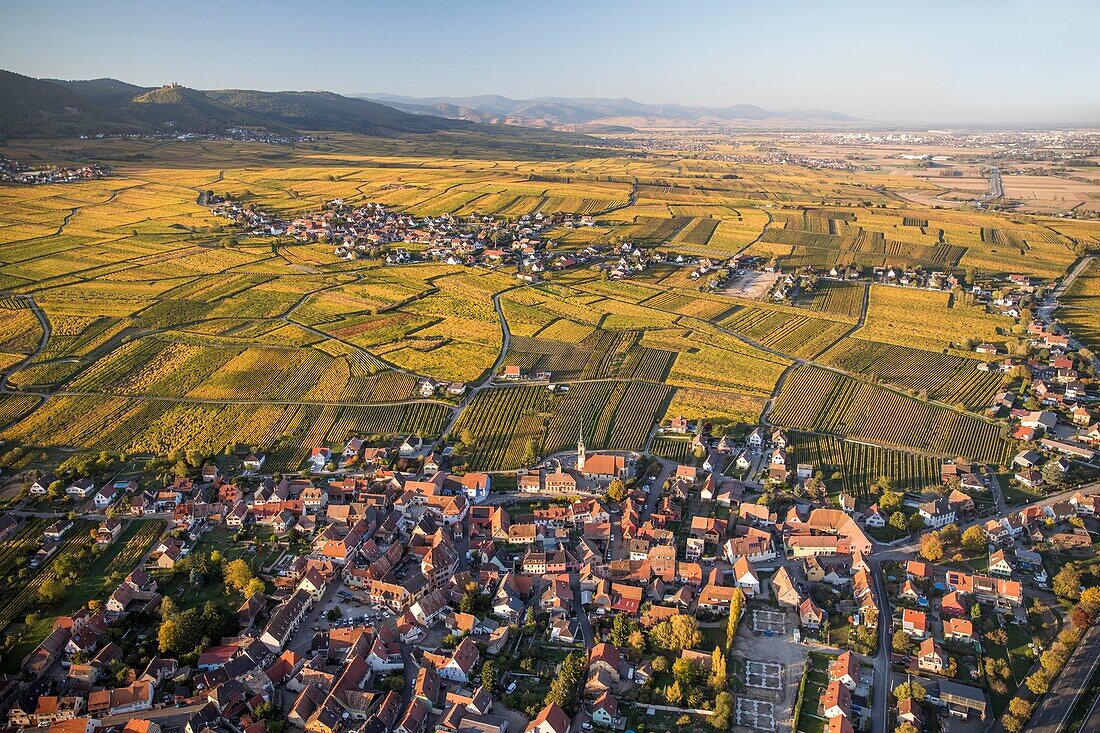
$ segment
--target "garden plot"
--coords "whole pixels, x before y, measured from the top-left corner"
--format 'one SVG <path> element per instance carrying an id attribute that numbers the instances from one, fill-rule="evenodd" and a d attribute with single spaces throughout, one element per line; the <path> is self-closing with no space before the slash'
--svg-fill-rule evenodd
<path id="1" fill-rule="evenodd" d="M 782 665 L 777 663 L 747 660 L 745 664 L 745 683 L 747 687 L 778 691 L 782 689 Z"/>
<path id="2" fill-rule="evenodd" d="M 758 633 L 768 632 L 774 634 L 785 634 L 787 630 L 786 613 L 764 610 L 753 610 L 753 630 Z"/>
<path id="3" fill-rule="evenodd" d="M 749 727 L 757 730 L 770 732 L 776 730 L 773 702 L 762 700 L 741 697 L 737 699 L 736 718 L 737 725 Z"/>

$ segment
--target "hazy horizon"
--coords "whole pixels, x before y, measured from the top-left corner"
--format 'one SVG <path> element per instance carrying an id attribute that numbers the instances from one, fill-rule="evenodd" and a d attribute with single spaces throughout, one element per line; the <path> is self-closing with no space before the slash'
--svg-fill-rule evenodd
<path id="1" fill-rule="evenodd" d="M 412 1 L 395 7 L 332 1 L 310 4 L 242 2 L 228 6 L 202 1 L 183 6 L 142 4 L 120 0 L 87 5 L 53 1 L 21 7 L 4 1 L 0 68 L 31 76 L 69 79 L 111 77 L 150 87 L 175 82 L 194 88 L 319 89 L 345 94 L 380 93 L 418 97 L 505 96 L 516 100 L 543 97 L 629 98 L 642 103 L 716 107 L 750 103 L 770 110 L 826 109 L 872 122 L 1006 124 L 1048 123 L 1093 124 L 1100 122 L 1100 96 L 1095 92 L 1100 66 L 1087 33 L 1073 30 L 1100 26 L 1100 5 L 1081 1 L 976 3 L 961 7 L 940 0 L 919 5 L 853 2 L 838 6 L 801 2 L 765 7 L 741 3 L 700 2 L 674 9 L 658 4 L 557 2 L 552 7 L 487 1 L 458 5 Z"/>

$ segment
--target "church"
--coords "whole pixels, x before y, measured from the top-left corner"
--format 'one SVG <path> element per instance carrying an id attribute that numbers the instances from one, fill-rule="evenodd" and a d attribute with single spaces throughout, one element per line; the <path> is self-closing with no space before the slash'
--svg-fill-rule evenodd
<path id="1" fill-rule="evenodd" d="M 601 453 L 589 455 L 587 452 L 582 429 L 578 435 L 576 468 L 582 478 L 599 482 L 609 482 L 616 479 L 627 480 L 633 475 L 635 467 L 635 460 L 632 454 L 625 455 Z"/>

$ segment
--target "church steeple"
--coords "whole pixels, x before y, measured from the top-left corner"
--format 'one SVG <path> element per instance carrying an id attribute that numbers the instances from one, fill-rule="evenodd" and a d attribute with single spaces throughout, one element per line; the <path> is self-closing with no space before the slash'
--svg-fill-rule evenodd
<path id="1" fill-rule="evenodd" d="M 583 425 L 578 432 L 577 455 L 577 471 L 583 471 L 586 457 L 586 448 L 583 433 Z"/>

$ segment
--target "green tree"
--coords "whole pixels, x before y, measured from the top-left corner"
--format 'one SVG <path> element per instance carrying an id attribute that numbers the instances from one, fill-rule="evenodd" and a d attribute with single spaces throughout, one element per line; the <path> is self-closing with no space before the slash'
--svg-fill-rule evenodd
<path id="1" fill-rule="evenodd" d="M 715 730 L 724 731 L 729 729 L 733 711 L 733 696 L 727 691 L 723 691 L 718 693 L 715 698 L 714 711 L 714 715 L 710 716 L 708 722 Z"/>
<path id="2" fill-rule="evenodd" d="M 1050 683 L 1050 679 L 1047 672 L 1042 669 L 1038 669 L 1025 679 L 1025 684 L 1031 692 L 1037 695 L 1045 694 L 1049 689 Z"/>
<path id="3" fill-rule="evenodd" d="M 1064 472 L 1058 462 L 1052 459 L 1047 461 L 1041 468 L 1040 473 L 1044 482 L 1048 487 L 1057 488 L 1063 484 L 1064 478 Z"/>
<path id="4" fill-rule="evenodd" d="M 890 515 L 888 522 L 889 526 L 899 532 L 906 532 L 908 528 L 907 520 L 904 514 L 900 511 L 896 511 Z"/>
<path id="5" fill-rule="evenodd" d="M 895 492 L 887 490 L 883 492 L 878 501 L 880 511 L 884 514 L 891 514 L 901 510 L 903 503 L 903 494 L 900 492 Z"/>
<path id="6" fill-rule="evenodd" d="M 39 597 L 44 604 L 51 606 L 57 603 L 64 595 L 66 587 L 61 581 L 53 577 L 49 577 L 42 582 L 38 589 L 38 593 Z"/>
<path id="7" fill-rule="evenodd" d="M 676 681 L 680 682 L 681 686 L 687 689 L 691 689 L 697 677 L 698 667 L 694 662 L 686 658 L 681 657 L 673 661 L 672 672 Z"/>
<path id="8" fill-rule="evenodd" d="M 491 693 L 495 690 L 498 675 L 497 664 L 493 659 L 486 659 L 482 666 L 481 673 L 482 686 Z"/>
<path id="9" fill-rule="evenodd" d="M 907 524 L 911 533 L 917 533 L 926 528 L 926 524 L 924 518 L 919 513 L 915 513 L 909 517 Z"/>
<path id="10" fill-rule="evenodd" d="M 670 685 L 665 688 L 665 698 L 668 704 L 672 706 L 678 706 L 681 702 L 683 698 L 683 691 L 679 681 L 673 681 Z"/>

